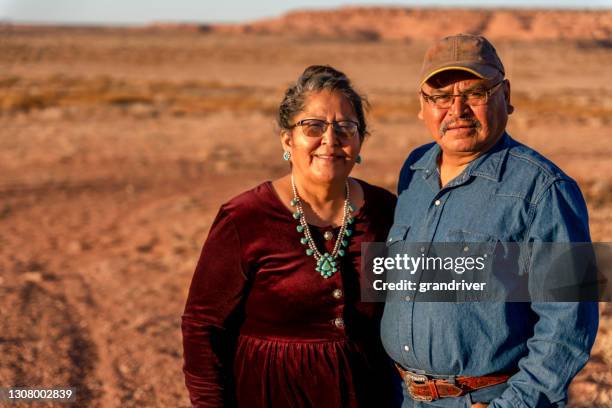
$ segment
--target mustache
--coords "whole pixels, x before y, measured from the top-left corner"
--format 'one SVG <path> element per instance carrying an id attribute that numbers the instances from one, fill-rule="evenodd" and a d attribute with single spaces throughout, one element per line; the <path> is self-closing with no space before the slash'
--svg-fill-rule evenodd
<path id="1" fill-rule="evenodd" d="M 480 130 L 482 126 L 480 122 L 475 118 L 458 118 L 460 119 L 453 120 L 446 122 L 442 123 L 439 130 L 439 134 L 442 136 L 447 132 L 448 128 L 454 126 L 459 123 L 466 124 L 473 127 L 477 130 Z"/>

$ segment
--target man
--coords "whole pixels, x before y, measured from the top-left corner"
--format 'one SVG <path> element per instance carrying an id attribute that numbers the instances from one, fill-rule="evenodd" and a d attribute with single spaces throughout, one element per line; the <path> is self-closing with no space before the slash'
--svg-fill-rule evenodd
<path id="1" fill-rule="evenodd" d="M 511 138 L 505 130 L 508 117 L 513 111 L 510 99 L 510 83 L 505 77 L 504 67 L 491 43 L 481 36 L 460 34 L 442 39 L 428 50 L 425 56 L 420 83 L 420 117 L 436 142 L 420 147 L 411 153 L 401 171 L 398 188 L 399 198 L 389 242 L 515 242 L 519 243 L 550 242 L 590 242 L 587 209 L 577 184 L 552 163 L 533 150 Z M 479 407 L 500 408 L 562 407 L 566 404 L 568 384 L 587 361 L 597 331 L 598 311 L 596 302 L 548 303 L 463 302 L 418 302 L 418 295 L 386 302 L 381 331 L 386 350 L 396 363 L 404 380 L 404 407 Z M 526 269 L 536 267 L 527 258 Z"/>

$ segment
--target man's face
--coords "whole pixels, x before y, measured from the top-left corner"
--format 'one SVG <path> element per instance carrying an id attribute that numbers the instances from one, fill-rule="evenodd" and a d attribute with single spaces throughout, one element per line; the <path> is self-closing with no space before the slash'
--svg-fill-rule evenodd
<path id="1" fill-rule="evenodd" d="M 438 74 L 424 84 L 421 91 L 427 95 L 471 94 L 476 95 L 491 89 L 486 103 L 477 105 L 463 97 L 453 97 L 449 107 L 440 108 L 420 95 L 421 110 L 419 115 L 445 154 L 459 156 L 469 156 L 485 152 L 499 140 L 507 124 L 508 115 L 512 112 L 513 108 L 510 104 L 510 86 L 509 81 L 505 80 L 498 86 L 494 87 L 501 80 L 486 81 L 464 71 L 445 71 Z"/>

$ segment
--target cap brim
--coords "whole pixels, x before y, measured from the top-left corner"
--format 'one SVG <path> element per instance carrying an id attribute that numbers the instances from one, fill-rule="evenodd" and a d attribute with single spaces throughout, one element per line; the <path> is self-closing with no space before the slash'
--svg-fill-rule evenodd
<path id="1" fill-rule="evenodd" d="M 488 66 L 479 66 L 477 71 L 474 67 L 470 67 L 455 65 L 451 65 L 447 66 L 444 66 L 434 70 L 426 75 L 420 82 L 419 86 L 421 86 L 430 79 L 434 76 L 442 72 L 455 70 L 464 71 L 472 74 L 479 78 L 488 80 L 493 78 L 502 73 L 498 70 Z"/>

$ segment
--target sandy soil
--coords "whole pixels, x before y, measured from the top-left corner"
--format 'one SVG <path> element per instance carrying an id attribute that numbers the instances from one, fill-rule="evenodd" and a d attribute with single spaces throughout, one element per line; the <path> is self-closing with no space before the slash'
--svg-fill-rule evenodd
<path id="1" fill-rule="evenodd" d="M 373 136 L 367 141 L 363 153 L 365 161 L 354 175 L 394 190 L 399 167 L 411 149 L 430 140 L 416 116 L 416 79 L 426 42 L 318 39 L 310 41 L 286 36 L 244 35 L 179 31 L 141 32 L 110 30 L 13 29 L 5 27 L 0 30 L 0 378 L 0 386 L 38 386 L 71 385 L 78 388 L 78 406 L 98 407 L 189 406 L 181 370 L 180 316 L 198 253 L 219 205 L 237 193 L 286 172 L 274 126 L 274 113 L 286 85 L 311 63 L 329 63 L 345 71 L 370 99 Z M 605 42 L 499 41 L 498 49 L 507 65 L 516 109 L 509 128 L 512 135 L 548 156 L 579 182 L 588 201 L 593 240 L 612 241 L 612 152 L 610 131 L 612 103 L 612 53 Z M 572 386 L 572 407 L 612 407 L 612 307 L 602 304 L 600 331 L 591 361 Z"/>

